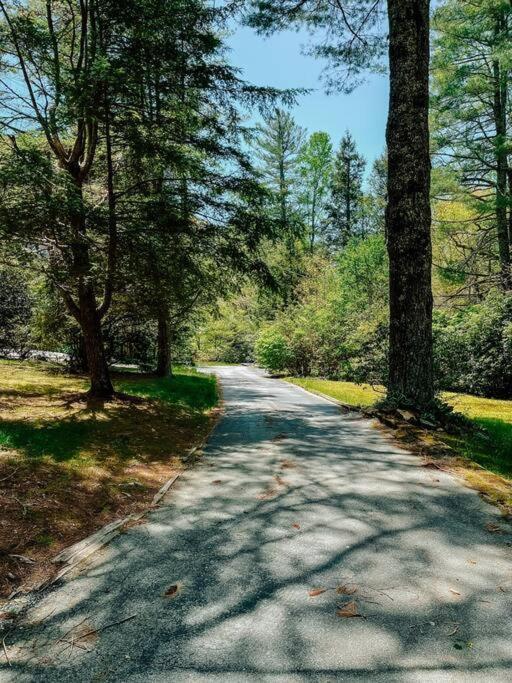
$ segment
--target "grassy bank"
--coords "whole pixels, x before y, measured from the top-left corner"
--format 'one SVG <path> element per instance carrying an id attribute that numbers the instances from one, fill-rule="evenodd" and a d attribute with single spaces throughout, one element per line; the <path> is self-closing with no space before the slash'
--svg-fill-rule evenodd
<path id="1" fill-rule="evenodd" d="M 77 399 L 88 387 L 85 379 L 64 374 L 60 369 L 44 364 L 5 361 L 0 363 L 0 591 L 4 596 L 22 584 L 37 582 L 49 572 L 49 560 L 63 548 L 114 518 L 145 508 L 158 488 L 176 471 L 183 467 L 181 458 L 206 435 L 214 417 L 214 409 L 218 400 L 215 378 L 187 369 L 177 369 L 174 377 L 164 380 L 133 374 L 114 376 L 116 389 L 128 396 L 106 404 L 87 404 Z M 11 555 L 23 555 L 36 563 L 29 564 Z"/>
<path id="2" fill-rule="evenodd" d="M 440 438 L 460 456 L 470 463 L 475 463 L 497 477 L 491 477 L 485 482 L 482 474 L 475 470 L 466 474 L 469 481 L 492 498 L 512 507 L 512 401 L 488 399 L 463 394 L 445 393 L 441 397 L 457 411 L 463 414 L 484 430 L 463 438 L 440 434 Z M 329 396 L 349 405 L 359 408 L 370 407 L 384 396 L 384 387 L 373 387 L 369 385 L 360 385 L 347 382 L 325 380 L 313 378 L 289 378 L 286 380 L 311 391 Z"/>

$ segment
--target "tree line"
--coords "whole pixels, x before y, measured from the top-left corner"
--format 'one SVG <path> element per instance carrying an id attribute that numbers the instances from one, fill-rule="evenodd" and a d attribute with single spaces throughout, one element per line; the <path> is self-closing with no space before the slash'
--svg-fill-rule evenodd
<path id="1" fill-rule="evenodd" d="M 432 349 L 434 388 L 505 397 L 512 397 L 512 309 L 502 222 L 512 225 L 510 187 L 500 189 L 498 162 L 500 155 L 509 163 L 510 137 L 502 130 L 495 103 L 510 102 L 508 93 L 499 94 L 499 82 L 508 84 L 509 47 L 503 33 L 510 20 L 510 2 L 463 3 L 447 1 L 433 11 L 432 78 L 430 97 L 432 178 L 429 209 L 432 213 L 432 300 L 423 297 L 423 319 L 429 318 L 432 302 L 432 339 L 422 337 Z M 332 146 L 326 133 L 316 131 L 302 145 L 288 174 L 289 216 L 296 216 L 295 255 L 274 255 L 274 268 L 283 278 L 283 295 L 271 300 L 250 286 L 235 298 L 236 318 L 232 317 L 230 300 L 224 302 L 219 314 L 208 319 L 199 338 L 203 354 L 228 360 L 255 358 L 272 371 L 389 385 L 393 363 L 400 363 L 401 350 L 397 345 L 395 362 L 389 353 L 394 313 L 388 309 L 393 298 L 401 296 L 407 306 L 411 290 L 390 269 L 392 235 L 387 235 L 385 209 L 395 201 L 388 197 L 387 153 L 378 158 L 365 184 L 360 181 L 365 164 L 349 134 L 345 135 L 333 160 Z M 271 120 L 266 128 L 264 155 L 255 150 L 269 184 L 279 196 L 279 186 L 275 181 L 279 164 L 277 126 Z M 410 280 L 414 280 L 418 254 L 409 252 Z M 274 131 L 273 155 L 269 155 L 269 131 Z M 308 169 L 305 182 L 301 172 L 305 160 Z M 308 236 L 314 235 L 315 248 L 311 250 Z M 288 128 L 294 128 L 292 116 L 287 114 Z M 424 272 L 417 285 L 428 278 Z M 264 168 L 273 164 L 274 173 Z"/>
<path id="2" fill-rule="evenodd" d="M 501 369 L 508 352 L 507 327 L 512 215 L 509 131 L 509 3 L 499 0 L 443 2 L 431 21 L 429 0 L 345 0 L 334 4 L 327 0 L 232 0 L 221 4 L 198 0 L 43 0 L 28 4 L 21 0 L 0 0 L 0 218 L 3 296 L 0 347 L 12 347 L 13 329 L 27 346 L 65 348 L 91 379 L 91 395 L 108 399 L 113 393 L 108 362 L 129 357 L 164 375 L 170 373 L 172 349 L 193 355 L 193 348 L 236 301 L 244 300 L 256 327 L 262 328 L 302 310 L 303 318 L 318 319 L 327 336 L 320 345 L 296 347 L 303 367 L 341 376 L 358 346 L 358 369 L 377 361 L 392 404 L 425 407 L 434 404 L 437 376 L 454 374 L 447 360 L 460 352 L 468 311 L 480 306 L 501 321 Z M 385 153 L 364 183 L 365 164 L 348 132 L 337 150 L 322 130 L 309 135 L 294 123 L 289 107 L 300 93 L 253 86 L 229 63 L 223 37 L 226 24 L 240 20 L 263 34 L 304 26 L 313 38 L 308 51 L 326 63 L 325 88 L 350 92 L 371 68 L 389 68 L 390 104 Z M 373 331 L 356 343 L 345 335 L 351 314 Z M 264 117 L 254 131 L 244 123 L 246 113 L 257 108 Z M 315 352 L 321 346 L 329 362 L 317 364 Z M 430 48 L 433 74 L 429 92 Z M 510 381 L 500 369 L 503 388 Z"/>

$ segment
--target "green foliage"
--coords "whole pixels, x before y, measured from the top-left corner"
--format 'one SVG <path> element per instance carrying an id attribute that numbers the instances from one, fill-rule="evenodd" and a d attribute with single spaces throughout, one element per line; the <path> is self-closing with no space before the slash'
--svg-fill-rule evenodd
<path id="1" fill-rule="evenodd" d="M 13 351 L 23 355 L 28 349 L 30 338 L 30 324 L 32 313 L 32 303 L 26 282 L 21 274 L 11 269 L 1 269 L 0 274 L 0 353 Z"/>
<path id="2" fill-rule="evenodd" d="M 295 290 L 293 302 L 275 314 L 274 320 L 268 323 L 256 343 L 256 350 L 262 344 L 266 355 L 277 345 L 271 361 L 257 352 L 255 358 L 267 368 L 272 361 L 272 371 L 286 371 L 302 376 L 311 375 L 383 383 L 387 374 L 387 260 L 383 235 L 373 235 L 367 238 L 351 241 L 335 263 L 320 255 L 312 256 L 304 265 L 305 271 Z"/>
<path id="3" fill-rule="evenodd" d="M 281 372 L 289 368 L 293 361 L 292 352 L 284 336 L 274 329 L 270 328 L 262 332 L 258 338 L 255 345 L 255 356 L 259 365 L 272 372 Z"/>
<path id="4" fill-rule="evenodd" d="M 434 340 L 436 373 L 440 387 L 485 396 L 491 396 L 508 398 L 512 397 L 512 295 L 491 292 L 484 302 L 455 311 L 436 311 L 434 322 Z"/>
<path id="5" fill-rule="evenodd" d="M 362 220 L 363 216 L 362 203 L 363 196 L 362 187 L 363 177 L 366 163 L 363 157 L 358 153 L 355 142 L 348 130 L 342 139 L 334 160 L 333 171 L 330 183 L 330 200 L 328 210 L 329 233 L 328 238 L 331 247 L 336 250 L 342 249 L 352 237 L 362 235 Z"/>
<path id="6" fill-rule="evenodd" d="M 253 360 L 254 354 L 254 343 L 257 328 L 256 317 L 257 300 L 254 288 L 248 288 L 228 301 L 221 301 L 215 310 L 208 313 L 200 324 L 196 337 L 197 345 L 197 354 L 200 359 L 229 363 L 241 363 Z"/>
<path id="7" fill-rule="evenodd" d="M 296 194 L 298 174 L 298 161 L 304 141 L 305 131 L 296 124 L 290 112 L 276 107 L 264 120 L 264 124 L 257 124 L 254 145 L 254 150 L 259 163 L 259 170 L 264 183 L 271 193 L 271 215 L 278 221 L 281 234 L 292 246 L 296 237 L 300 235 L 301 229 L 295 209 L 297 199 Z"/>
<path id="8" fill-rule="evenodd" d="M 312 251 L 320 236 L 321 242 L 326 226 L 326 217 L 327 201 L 332 170 L 332 145 L 329 135 L 323 132 L 314 132 L 302 147 L 298 161 L 301 187 L 299 197 L 299 201 L 307 226 L 307 242 L 309 247 Z"/>

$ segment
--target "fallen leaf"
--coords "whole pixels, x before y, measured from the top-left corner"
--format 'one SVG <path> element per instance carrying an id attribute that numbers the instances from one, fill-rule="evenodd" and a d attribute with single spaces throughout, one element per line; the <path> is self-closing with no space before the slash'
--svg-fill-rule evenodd
<path id="1" fill-rule="evenodd" d="M 301 524 L 295 523 L 291 525 L 293 526 L 292 527 L 296 529 L 300 529 L 301 528 L 300 525 Z"/>
<path id="2" fill-rule="evenodd" d="M 222 483 L 222 480 L 221 479 L 218 479 L 213 481 L 212 482 L 213 485 L 218 485 Z"/>
<path id="3" fill-rule="evenodd" d="M 288 483 L 284 480 L 278 475 L 274 475 L 274 479 L 279 486 L 286 486 L 287 484 Z"/>
<path id="4" fill-rule="evenodd" d="M 449 591 L 455 595 L 459 596 L 462 594 L 454 589 L 450 588 Z"/>
<path id="5" fill-rule="evenodd" d="M 296 467 L 296 464 L 289 460 L 283 460 L 282 462 L 281 460 L 280 467 L 282 469 L 291 469 Z"/>
<path id="6" fill-rule="evenodd" d="M 485 525 L 485 528 L 488 532 L 497 534 L 501 534 L 503 533 L 503 529 L 498 525 L 492 522 L 490 522 Z"/>
<path id="7" fill-rule="evenodd" d="M 349 585 L 345 584 L 346 585 L 341 585 L 336 588 L 336 593 L 339 594 L 348 595 L 352 595 L 357 592 L 357 586 L 353 585 Z"/>
<path id="8" fill-rule="evenodd" d="M 179 590 L 179 586 L 176 584 L 172 584 L 166 591 L 164 595 L 167 597 L 175 597 L 177 594 Z"/>
<path id="9" fill-rule="evenodd" d="M 320 595 L 326 592 L 328 590 L 325 588 L 314 588 L 316 589 L 311 589 L 308 594 L 309 594 L 310 597 L 315 597 Z"/>
<path id="10" fill-rule="evenodd" d="M 339 607 L 336 613 L 338 617 L 346 618 L 350 618 L 361 617 L 363 616 L 359 613 L 358 604 L 354 601 L 350 601 Z"/>
<path id="11" fill-rule="evenodd" d="M 473 565 L 476 565 L 477 563 L 476 561 L 469 559 L 468 562 L 469 563 Z"/>

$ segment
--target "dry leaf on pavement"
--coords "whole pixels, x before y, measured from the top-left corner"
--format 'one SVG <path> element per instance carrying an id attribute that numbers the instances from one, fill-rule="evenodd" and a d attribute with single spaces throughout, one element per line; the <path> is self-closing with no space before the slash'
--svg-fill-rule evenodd
<path id="1" fill-rule="evenodd" d="M 327 591 L 327 589 L 325 588 L 314 588 L 316 589 L 311 589 L 309 592 L 309 596 L 311 597 L 315 597 Z"/>
<path id="2" fill-rule="evenodd" d="M 352 600 L 340 606 L 336 613 L 340 617 L 347 618 L 362 617 L 364 616 L 360 614 L 358 606 L 356 602 Z"/>

